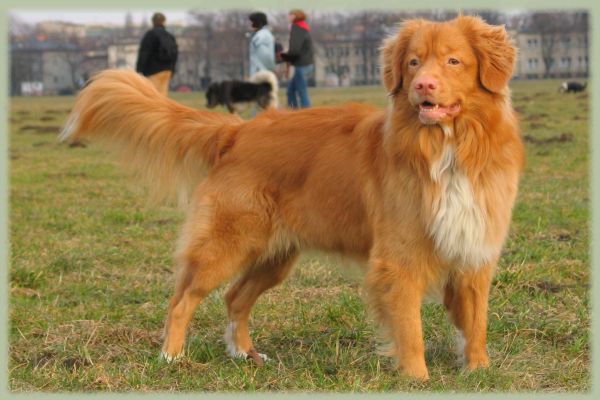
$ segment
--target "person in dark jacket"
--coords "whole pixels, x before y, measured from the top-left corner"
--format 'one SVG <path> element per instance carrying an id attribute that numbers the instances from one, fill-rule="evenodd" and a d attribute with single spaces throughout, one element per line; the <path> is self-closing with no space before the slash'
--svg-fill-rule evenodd
<path id="1" fill-rule="evenodd" d="M 292 10 L 289 14 L 288 19 L 292 25 L 291 29 L 288 52 L 281 54 L 282 59 L 291 64 L 294 68 L 294 74 L 288 85 L 287 94 L 289 107 L 294 108 L 298 108 L 299 104 L 303 109 L 311 105 L 307 87 L 309 77 L 314 73 L 314 64 L 313 45 L 310 33 L 310 28 L 306 22 L 306 14 L 300 10 Z"/>
<path id="2" fill-rule="evenodd" d="M 160 93 L 167 95 L 170 80 L 175 70 L 175 66 L 177 61 L 178 51 L 176 41 L 173 35 L 166 31 L 165 26 L 166 17 L 161 13 L 156 12 L 152 17 L 153 28 L 145 33 L 141 41 L 136 68 L 136 71 L 144 75 L 153 83 Z"/>

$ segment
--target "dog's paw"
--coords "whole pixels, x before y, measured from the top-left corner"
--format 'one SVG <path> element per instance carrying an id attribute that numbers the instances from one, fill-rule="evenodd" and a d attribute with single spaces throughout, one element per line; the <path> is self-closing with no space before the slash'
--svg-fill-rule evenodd
<path id="1" fill-rule="evenodd" d="M 160 354 L 160 358 L 168 363 L 171 363 L 176 361 L 182 358 L 184 354 L 183 353 L 182 351 L 181 353 L 174 355 L 172 355 L 165 351 L 162 351 Z"/>
<path id="2" fill-rule="evenodd" d="M 259 366 L 263 366 L 264 362 L 268 361 L 268 357 L 267 355 L 262 353 L 258 353 L 255 349 L 251 349 L 246 356 L 246 359 L 251 359 Z"/>
<path id="3" fill-rule="evenodd" d="M 484 368 L 488 368 L 490 363 L 489 362 L 489 356 L 484 352 L 482 353 L 469 355 L 467 358 L 468 362 L 465 363 L 465 368 L 469 371 L 473 371 L 477 369 Z"/>
<path id="4" fill-rule="evenodd" d="M 420 381 L 425 381 L 429 380 L 429 374 L 427 368 L 423 365 L 424 366 L 418 365 L 410 366 L 401 368 L 400 373 L 405 377 L 413 380 Z"/>
<path id="5" fill-rule="evenodd" d="M 269 359 L 267 355 L 263 353 L 259 353 L 254 349 L 252 349 L 247 352 L 241 351 L 229 351 L 230 356 L 236 359 L 248 360 L 252 360 L 259 366 L 263 366 L 265 361 L 266 363 Z"/>

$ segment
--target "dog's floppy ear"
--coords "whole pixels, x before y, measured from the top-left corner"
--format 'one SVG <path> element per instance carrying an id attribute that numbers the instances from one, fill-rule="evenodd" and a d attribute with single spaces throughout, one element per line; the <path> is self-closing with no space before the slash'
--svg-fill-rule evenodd
<path id="1" fill-rule="evenodd" d="M 479 17 L 465 16 L 458 17 L 458 23 L 469 38 L 478 59 L 479 65 L 479 76 L 482 86 L 491 92 L 496 93 L 500 92 L 508 83 L 512 76 L 517 54 L 516 48 L 511 44 L 504 26 L 493 26 L 486 23 Z"/>
<path id="2" fill-rule="evenodd" d="M 402 70 L 405 62 L 404 59 L 407 48 L 414 33 L 426 22 L 422 20 L 408 20 L 403 22 L 400 26 L 399 32 L 395 35 L 391 36 L 384 40 L 381 50 L 382 80 L 389 95 L 396 95 L 402 86 Z"/>

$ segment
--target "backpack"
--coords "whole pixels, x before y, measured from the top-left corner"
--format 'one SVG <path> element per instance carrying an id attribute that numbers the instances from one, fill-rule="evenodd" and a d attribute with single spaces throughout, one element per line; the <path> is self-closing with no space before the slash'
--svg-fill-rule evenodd
<path id="1" fill-rule="evenodd" d="M 159 61 L 165 63 L 171 63 L 175 61 L 177 57 L 178 52 L 178 48 L 175 39 L 172 35 L 165 31 L 159 33 L 158 36 L 159 41 L 158 56 Z"/>

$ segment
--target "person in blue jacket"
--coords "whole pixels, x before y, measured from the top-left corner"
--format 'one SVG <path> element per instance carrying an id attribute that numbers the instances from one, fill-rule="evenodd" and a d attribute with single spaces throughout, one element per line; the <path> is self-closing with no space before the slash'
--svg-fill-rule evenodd
<path id="1" fill-rule="evenodd" d="M 250 39 L 249 49 L 250 63 L 250 68 L 249 72 L 250 78 L 258 72 L 266 70 L 273 72 L 275 69 L 275 41 L 273 35 L 267 27 L 268 23 L 266 14 L 259 12 L 251 13 L 249 17 L 252 25 L 253 32 Z"/>

